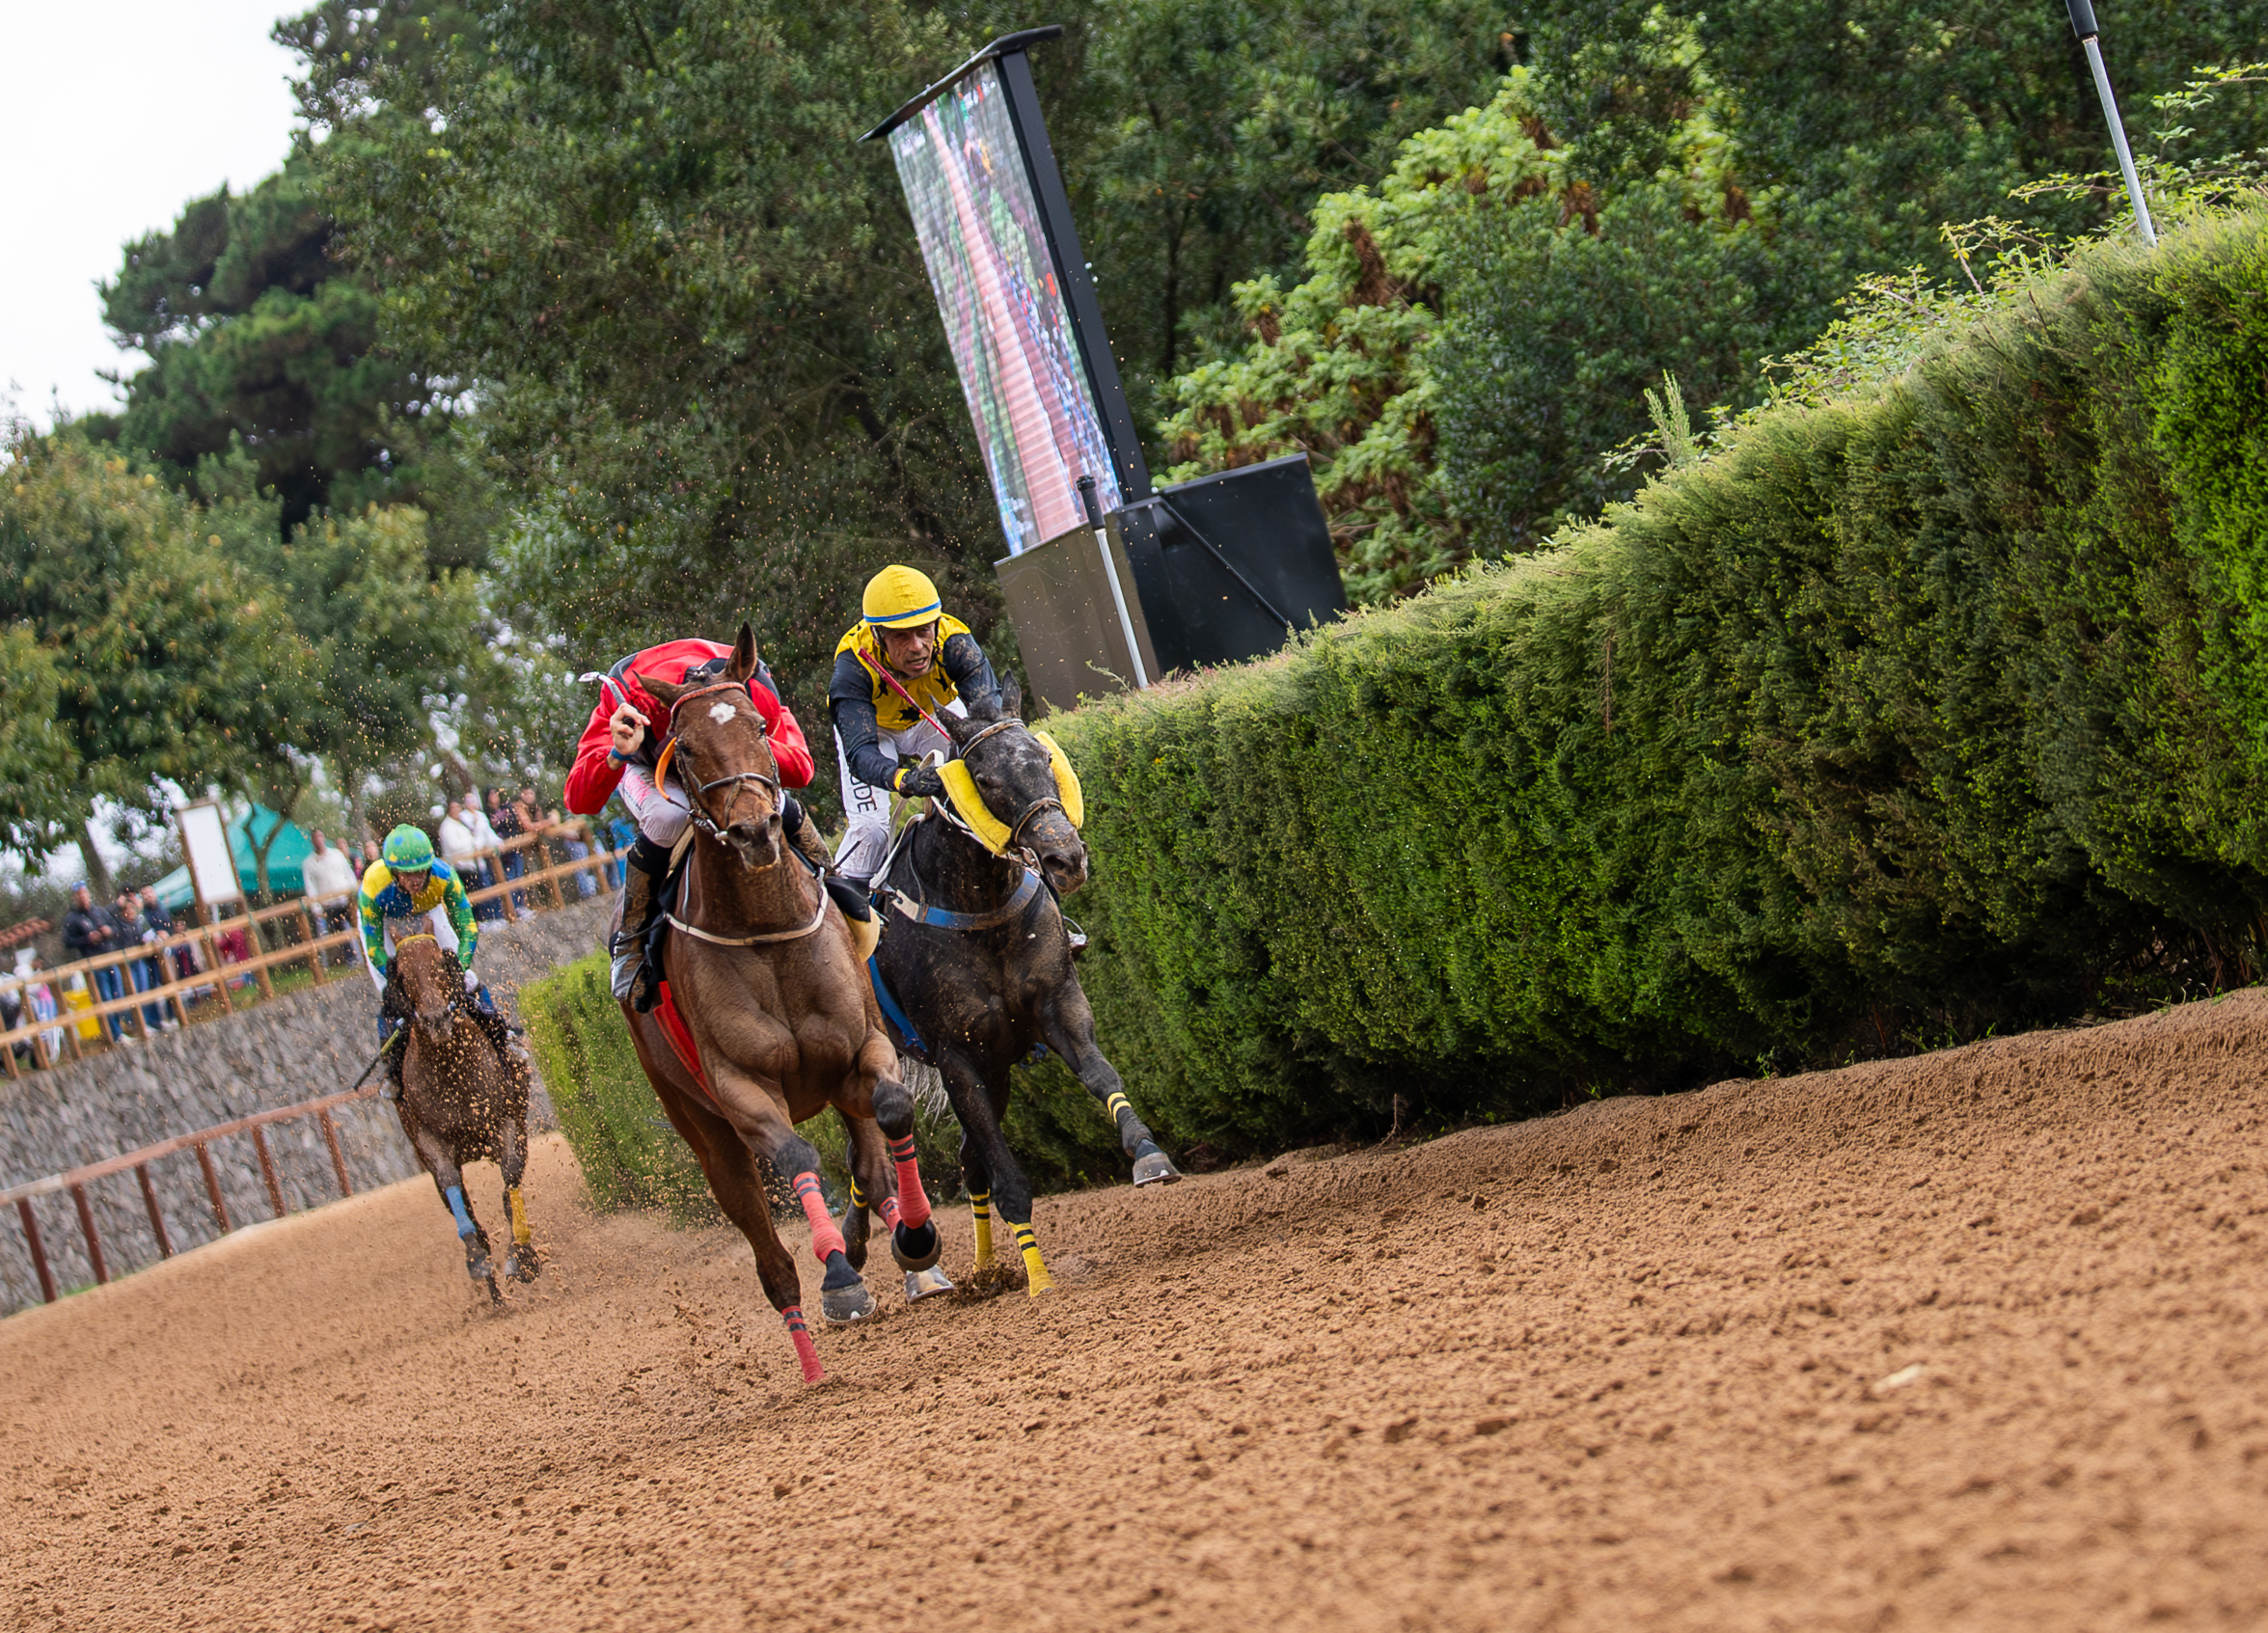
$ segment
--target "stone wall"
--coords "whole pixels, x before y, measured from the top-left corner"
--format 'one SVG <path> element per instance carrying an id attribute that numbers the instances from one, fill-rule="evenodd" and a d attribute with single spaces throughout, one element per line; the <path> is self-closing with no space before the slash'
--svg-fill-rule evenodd
<path id="1" fill-rule="evenodd" d="M 236 1014 L 0 1084 L 0 1189 L 261 1110 L 349 1088 L 375 1051 L 375 990 L 359 963 L 319 986 L 255 1004 Z M 611 891 L 513 924 L 483 925 L 478 965 L 493 993 L 509 1008 L 519 986 L 597 947 L 614 903 Z M 351 1182 L 358 1191 L 420 1172 L 391 1104 L 372 1097 L 334 1112 Z M 91 1184 L 87 1192 L 112 1276 L 155 1261 L 160 1253 L 131 1171 Z M 295 1211 L 335 1199 L 337 1182 L 317 1121 L 310 1118 L 271 1126 L 265 1129 L 287 1207 Z M 176 1251 L 207 1241 L 218 1234 L 193 1150 L 158 1158 L 149 1169 Z M 208 1147 L 232 1225 L 242 1227 L 273 1216 L 252 1138 L 249 1133 L 215 1140 Z M 58 1289 L 81 1287 L 94 1279 L 68 1193 L 38 1199 L 33 1205 Z M 39 1301 L 39 1281 L 12 1208 L 0 1219 L 0 1312 Z M 470 1198 L 493 1230 L 502 1217 L 500 1198 Z M 540 1083 L 531 1127 L 557 1126 Z"/>

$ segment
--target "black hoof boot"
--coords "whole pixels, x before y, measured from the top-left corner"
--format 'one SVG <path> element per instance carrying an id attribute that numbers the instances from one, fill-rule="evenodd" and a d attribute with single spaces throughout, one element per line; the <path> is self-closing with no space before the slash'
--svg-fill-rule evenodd
<path id="1" fill-rule="evenodd" d="M 942 1252 L 942 1238 L 933 1218 L 917 1228 L 909 1228 L 901 1224 L 892 1231 L 890 1241 L 892 1258 L 901 1269 L 910 1272 L 924 1271 L 936 1264 Z"/>
<path id="2" fill-rule="evenodd" d="M 874 1308 L 873 1300 L 858 1272 L 851 1266 L 845 1254 L 839 1251 L 830 1255 L 822 1287 L 821 1313 L 830 1322 L 844 1323 L 862 1320 L 871 1315 Z"/>

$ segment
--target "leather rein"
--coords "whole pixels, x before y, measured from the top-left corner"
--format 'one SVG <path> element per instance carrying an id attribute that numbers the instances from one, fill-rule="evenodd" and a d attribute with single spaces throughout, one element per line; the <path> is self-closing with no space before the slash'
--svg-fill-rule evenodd
<path id="1" fill-rule="evenodd" d="M 906 824 L 875 877 L 881 882 L 875 892 L 893 910 L 914 922 L 973 933 L 1023 917 L 1043 884 L 1034 853 L 1019 841 L 1025 825 L 1046 809 L 1064 810 L 1061 799 L 1050 795 L 1034 802 L 1011 823 L 1002 855 L 1012 855 L 1024 867 L 1024 876 L 1008 902 L 987 913 L 965 913 L 930 905 L 924 900 L 912 900 L 886 883 L 898 848 L 914 829 Z M 969 752 L 998 732 L 1025 722 L 1010 717 L 995 721 L 956 748 L 954 757 L 966 760 Z M 931 800 L 930 806 L 945 823 L 991 849 L 947 800 Z M 925 889 L 909 855 L 908 861 L 916 890 Z"/>
<path id="2" fill-rule="evenodd" d="M 748 783 L 753 782 L 771 791 L 777 809 L 783 801 L 783 789 L 779 777 L 753 771 L 742 771 L 691 786 L 686 794 L 691 824 L 720 843 L 727 843 L 726 830 L 738 801 Z M 826 889 L 820 888 L 816 909 L 807 923 L 786 930 L 731 937 L 714 935 L 669 912 L 663 915 L 674 929 L 711 945 L 741 947 L 801 939 L 814 934 L 823 922 L 831 900 Z M 725 680 L 681 694 L 669 709 L 672 722 L 678 718 L 678 710 L 695 698 L 728 690 L 747 699 L 747 681 Z M 664 783 L 680 741 L 673 730 L 657 757 L 651 780 L 657 792 L 666 793 Z M 734 789 L 722 824 L 712 817 L 705 803 L 710 791 L 728 786 Z M 768 741 L 771 730 L 759 712 L 756 717 L 760 730 Z"/>

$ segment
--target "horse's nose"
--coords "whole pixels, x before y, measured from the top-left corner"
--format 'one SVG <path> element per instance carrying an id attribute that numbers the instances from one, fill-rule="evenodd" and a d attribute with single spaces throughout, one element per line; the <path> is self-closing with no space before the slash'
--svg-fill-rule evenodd
<path id="1" fill-rule="evenodd" d="M 1041 853 L 1041 865 L 1049 882 L 1058 896 L 1067 896 L 1083 886 L 1088 877 L 1087 860 L 1082 847 L 1074 849 L 1049 848 Z"/>

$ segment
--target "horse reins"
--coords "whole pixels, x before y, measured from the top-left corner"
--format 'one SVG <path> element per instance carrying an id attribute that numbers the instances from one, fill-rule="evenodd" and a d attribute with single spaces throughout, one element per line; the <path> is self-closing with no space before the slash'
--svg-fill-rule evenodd
<path id="1" fill-rule="evenodd" d="M 728 820 L 745 783 L 754 782 L 770 790 L 778 806 L 783 797 L 781 784 L 778 777 L 750 770 L 693 785 L 688 796 L 689 814 L 696 825 L 723 843 L 729 822 L 720 825 L 707 809 L 703 798 L 714 788 L 733 784 L 734 794 L 724 812 Z M 696 698 L 728 689 L 748 697 L 747 682 L 726 680 L 684 693 L 669 707 L 673 725 L 679 709 Z M 653 786 L 661 792 L 681 738 L 674 728 L 658 755 L 652 776 Z M 754 713 L 760 731 L 768 741 L 771 729 L 759 711 Z"/>
<path id="2" fill-rule="evenodd" d="M 694 785 L 688 790 L 688 814 L 694 824 L 721 843 L 726 842 L 727 824 L 721 827 L 705 805 L 705 796 L 716 787 L 733 785 L 734 793 L 724 814 L 728 819 L 745 785 L 751 781 L 771 790 L 777 808 L 783 799 L 782 785 L 777 776 L 745 770 Z M 672 927 L 706 943 L 723 946 L 747 946 L 803 939 L 816 932 L 824 920 L 830 899 L 823 887 L 812 918 L 799 928 L 736 937 L 719 937 L 666 912 L 663 915 Z M 680 708 L 698 697 L 728 689 L 748 697 L 747 682 L 726 680 L 681 694 L 669 707 L 673 725 Z M 664 792 L 664 781 L 679 744 L 680 734 L 673 729 L 657 758 L 651 780 L 657 792 Z M 758 711 L 756 717 L 760 729 L 768 742 L 769 726 Z"/>

